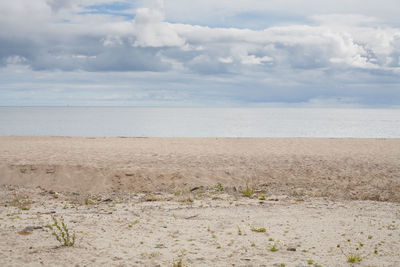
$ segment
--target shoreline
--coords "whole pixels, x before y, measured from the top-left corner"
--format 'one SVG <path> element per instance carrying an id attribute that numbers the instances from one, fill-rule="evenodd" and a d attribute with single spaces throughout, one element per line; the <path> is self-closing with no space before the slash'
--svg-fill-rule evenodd
<path id="1" fill-rule="evenodd" d="M 352 140 L 400 140 L 400 137 L 332 137 L 308 137 L 304 136 L 290 137 L 261 137 L 243 136 L 220 137 L 216 136 L 212 137 L 192 136 L 188 137 L 174 136 L 170 137 L 148 136 L 99 136 L 69 135 L 0 135 L 0 139 L 3 138 L 71 138 L 94 139 L 116 139 L 120 138 L 125 139 L 183 139 L 191 140 L 189 139 L 203 139 L 207 140 L 218 139 L 264 139 L 268 140 L 269 139 L 318 139 L 323 139 Z"/>

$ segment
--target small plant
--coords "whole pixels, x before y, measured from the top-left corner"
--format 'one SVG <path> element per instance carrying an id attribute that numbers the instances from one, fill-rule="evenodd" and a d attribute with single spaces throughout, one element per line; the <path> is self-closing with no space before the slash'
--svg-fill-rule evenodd
<path id="1" fill-rule="evenodd" d="M 139 223 L 139 220 L 138 219 L 136 220 L 127 226 L 130 228 L 131 228 L 135 225 Z"/>
<path id="2" fill-rule="evenodd" d="M 266 229 L 262 227 L 263 228 L 259 228 L 251 227 L 251 231 L 258 232 L 266 232 Z"/>
<path id="3" fill-rule="evenodd" d="M 269 238 L 268 241 L 274 241 L 274 239 L 273 238 Z"/>
<path id="4" fill-rule="evenodd" d="M 351 246 L 351 241 L 350 239 L 346 239 L 347 243 L 346 242 L 343 246 L 348 248 L 344 250 L 347 252 L 344 252 L 341 245 L 339 243 L 337 246 L 345 257 L 347 258 L 347 262 L 351 263 L 360 262 L 362 261 L 362 257 L 360 253 L 359 252 L 362 247 L 364 247 L 364 244 L 360 242 L 358 242 L 358 246 Z"/>
<path id="5" fill-rule="evenodd" d="M 87 197 L 84 199 L 85 205 L 94 205 L 95 204 L 93 200 L 88 197 Z"/>
<path id="6" fill-rule="evenodd" d="M 238 230 L 238 235 L 242 235 L 242 232 L 239 226 L 237 226 Z"/>
<path id="7" fill-rule="evenodd" d="M 372 239 L 374 237 L 372 235 L 368 235 L 368 239 Z"/>
<path id="8" fill-rule="evenodd" d="M 249 197 L 249 198 L 253 196 L 254 192 L 254 188 L 249 188 L 248 184 L 246 184 L 246 188 L 247 189 L 238 191 L 244 196 Z"/>
<path id="9" fill-rule="evenodd" d="M 358 254 L 356 254 L 350 253 L 347 258 L 347 261 L 351 263 L 357 262 L 361 262 L 362 260 L 361 256 Z"/>
<path id="10" fill-rule="evenodd" d="M 251 245 L 251 247 L 255 247 L 256 246 L 254 242 L 252 242 Z"/>
<path id="11" fill-rule="evenodd" d="M 178 261 L 173 263 L 173 267 L 183 267 L 183 261 L 181 257 Z"/>
<path id="12" fill-rule="evenodd" d="M 278 251 L 278 249 L 275 243 L 269 250 L 272 252 L 274 252 Z"/>
<path id="13" fill-rule="evenodd" d="M 71 247 L 75 245 L 75 241 L 76 237 L 74 232 L 72 236 L 71 236 L 69 232 L 69 230 L 64 222 L 64 218 L 62 216 L 59 221 L 55 218 L 57 217 L 52 216 L 53 222 L 53 224 L 46 226 L 52 231 L 52 235 L 64 246 L 66 246 Z"/>
<path id="14" fill-rule="evenodd" d="M 267 195 L 263 194 L 259 197 L 259 200 L 266 200 L 266 196 Z"/>
<path id="15" fill-rule="evenodd" d="M 30 206 L 32 203 L 33 202 L 28 199 L 21 200 L 18 196 L 14 195 L 14 199 L 13 200 L 10 204 L 12 206 L 17 207 L 22 210 L 25 211 L 30 209 L 31 208 Z"/>
<path id="16" fill-rule="evenodd" d="M 224 188 L 221 183 L 217 183 L 217 184 L 214 189 L 215 189 L 216 192 L 222 192 L 220 193 L 224 192 Z"/>
<path id="17" fill-rule="evenodd" d="M 310 265 L 314 264 L 313 263 L 313 259 L 312 261 L 311 259 L 306 262 Z"/>

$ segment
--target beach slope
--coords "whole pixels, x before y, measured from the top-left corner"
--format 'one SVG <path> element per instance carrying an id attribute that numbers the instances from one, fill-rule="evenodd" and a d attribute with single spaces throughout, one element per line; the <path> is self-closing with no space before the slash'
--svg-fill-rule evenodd
<path id="1" fill-rule="evenodd" d="M 0 183 L 36 187 L 61 191 L 96 192 L 122 191 L 137 192 L 165 191 L 170 192 L 202 186 L 208 187 L 220 183 L 235 190 L 247 185 L 272 194 L 308 194 L 314 196 L 328 196 L 336 198 L 400 201 L 400 139 L 327 139 L 305 138 L 179 138 L 91 138 L 69 137 L 0 137 Z"/>

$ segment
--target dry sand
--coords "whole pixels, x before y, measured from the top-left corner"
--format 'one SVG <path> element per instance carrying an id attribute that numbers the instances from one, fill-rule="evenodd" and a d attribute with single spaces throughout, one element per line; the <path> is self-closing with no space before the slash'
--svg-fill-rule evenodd
<path id="1" fill-rule="evenodd" d="M 183 189 L 190 189 L 196 186 L 214 186 L 218 181 L 225 186 L 239 187 L 248 184 L 263 190 L 270 194 L 309 194 L 317 196 L 331 196 L 335 198 L 380 200 L 400 202 L 400 139 L 290 139 L 180 138 L 80 138 L 58 137 L 0 137 L 0 184 L 35 186 L 61 191 L 100 192 L 121 190 L 133 192 L 154 191 L 174 192 Z"/>
<path id="2" fill-rule="evenodd" d="M 0 266 L 59 266 L 172 266 L 181 260 L 184 266 L 284 266 L 352 266 L 347 261 L 351 254 L 359 255 L 361 260 L 356 266 L 400 266 L 400 139 L 311 139 L 127 138 L 9 137 L 0 137 Z M 51 215 L 59 219 L 63 216 L 68 227 L 76 233 L 77 239 L 74 247 L 64 247 L 59 244 L 46 225 L 52 222 Z M 250 198 L 240 192 L 247 185 L 255 189 Z M 265 228 L 265 232 L 252 232 L 253 228 Z M 278 251 L 270 251 L 274 245 Z"/>

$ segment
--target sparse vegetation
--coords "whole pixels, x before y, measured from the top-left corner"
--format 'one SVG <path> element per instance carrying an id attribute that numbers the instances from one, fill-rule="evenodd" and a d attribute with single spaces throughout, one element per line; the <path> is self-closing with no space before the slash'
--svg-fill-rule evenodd
<path id="1" fill-rule="evenodd" d="M 279 250 L 280 249 L 278 249 L 276 244 L 275 244 L 269 249 L 271 252 L 275 252 Z"/>
<path id="2" fill-rule="evenodd" d="M 339 243 L 337 246 L 337 248 L 339 248 L 343 255 L 346 256 L 347 260 L 347 262 L 351 263 L 360 262 L 362 261 L 362 258 L 358 251 L 365 245 L 360 242 L 358 242 L 359 246 L 351 248 L 352 247 L 350 247 L 346 250 L 351 252 L 349 252 L 345 253 Z M 351 246 L 350 245 L 351 240 L 349 239 L 346 240 L 349 245 L 347 246 Z M 358 252 L 356 253 L 351 251 L 354 250 Z"/>
<path id="3" fill-rule="evenodd" d="M 84 199 L 85 205 L 91 205 L 96 204 L 88 197 L 87 197 Z"/>
<path id="4" fill-rule="evenodd" d="M 362 260 L 361 256 L 359 254 L 355 254 L 351 253 L 347 256 L 347 261 L 351 263 L 357 262 L 361 262 Z"/>
<path id="5" fill-rule="evenodd" d="M 244 196 L 249 197 L 249 198 L 253 196 L 254 192 L 254 188 L 251 188 L 247 185 L 249 184 L 246 184 L 246 188 L 247 189 L 238 191 Z"/>
<path id="6" fill-rule="evenodd" d="M 175 192 L 174 193 L 175 196 L 180 196 L 184 194 L 186 192 L 182 190 L 180 190 Z"/>
<path id="7" fill-rule="evenodd" d="M 238 230 L 238 235 L 242 235 L 242 232 L 239 226 L 237 226 Z"/>
<path id="8" fill-rule="evenodd" d="M 183 261 L 181 257 L 177 262 L 174 262 L 172 266 L 175 267 L 183 267 Z"/>
<path id="9" fill-rule="evenodd" d="M 130 228 L 131 228 L 135 225 L 139 223 L 139 220 L 136 220 L 127 226 Z"/>
<path id="10" fill-rule="evenodd" d="M 28 199 L 23 199 L 23 200 L 16 195 L 14 195 L 14 199 L 13 200 L 10 204 L 10 206 L 18 207 L 20 209 L 26 211 L 26 210 L 30 210 L 31 207 L 30 206 L 32 203 L 33 202 Z"/>
<path id="11" fill-rule="evenodd" d="M 224 188 L 221 183 L 217 183 L 217 184 L 214 189 L 215 189 L 216 193 L 217 192 L 223 193 L 224 192 Z"/>
<path id="12" fill-rule="evenodd" d="M 266 232 L 266 228 L 262 227 L 263 228 L 256 228 L 252 226 L 251 229 L 251 231 L 258 232 Z"/>
<path id="13" fill-rule="evenodd" d="M 52 216 L 53 222 L 54 223 L 47 226 L 52 232 L 52 235 L 64 246 L 66 246 L 71 247 L 75 245 L 75 241 L 76 237 L 75 233 L 71 236 L 69 232 L 69 230 L 66 225 L 62 216 L 59 221 L 57 220 L 55 216 Z"/>

